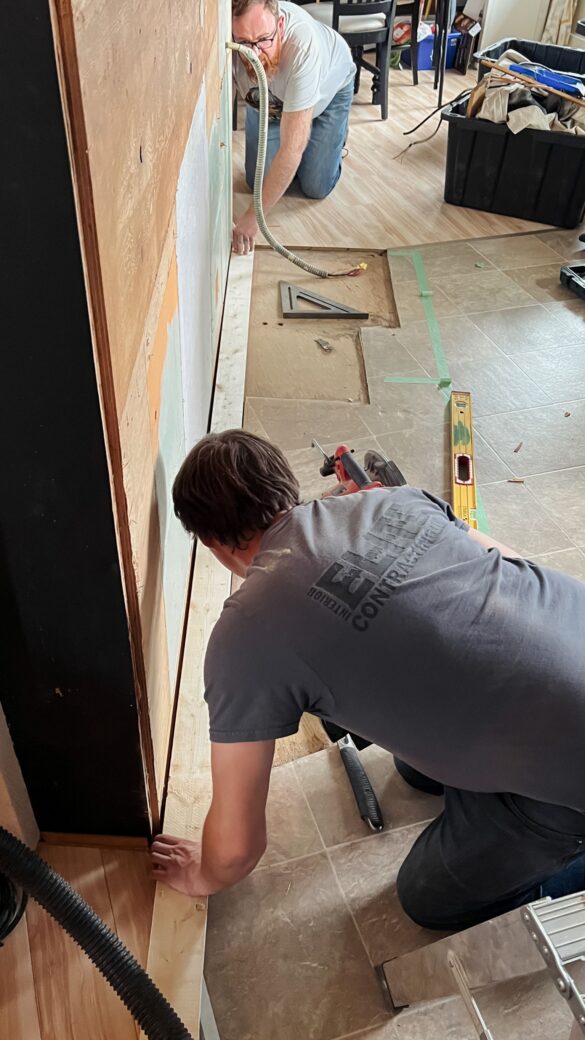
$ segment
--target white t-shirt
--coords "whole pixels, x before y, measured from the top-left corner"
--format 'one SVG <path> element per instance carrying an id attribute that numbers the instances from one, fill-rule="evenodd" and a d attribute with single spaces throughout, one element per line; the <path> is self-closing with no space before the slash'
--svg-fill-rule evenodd
<path id="1" fill-rule="evenodd" d="M 313 18 L 299 6 L 287 0 L 280 0 L 279 9 L 284 19 L 283 41 L 280 61 L 273 79 L 269 81 L 270 99 L 270 116 L 277 116 L 279 111 L 294 112 L 313 108 L 313 117 L 320 115 L 339 91 L 354 80 L 355 68 L 349 47 L 341 35 Z M 256 80 L 249 77 L 239 57 L 234 64 L 237 90 L 245 100 L 249 91 L 257 87 Z"/>

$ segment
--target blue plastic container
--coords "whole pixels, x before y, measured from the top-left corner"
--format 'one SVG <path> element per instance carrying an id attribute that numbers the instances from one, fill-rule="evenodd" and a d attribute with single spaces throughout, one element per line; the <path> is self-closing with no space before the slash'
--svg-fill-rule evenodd
<path id="1" fill-rule="evenodd" d="M 419 70 L 428 70 L 433 68 L 433 53 L 435 38 L 434 34 L 427 37 L 418 44 L 418 66 Z M 461 36 L 461 32 L 450 32 L 448 38 L 446 68 L 450 69 L 454 67 L 456 52 Z M 407 67 L 411 67 L 411 54 L 410 47 L 403 49 L 401 57 L 402 64 Z"/>

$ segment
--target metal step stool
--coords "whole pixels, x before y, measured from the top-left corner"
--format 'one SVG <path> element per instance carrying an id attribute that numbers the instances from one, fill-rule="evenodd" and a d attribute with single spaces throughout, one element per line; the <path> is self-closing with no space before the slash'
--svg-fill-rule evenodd
<path id="1" fill-rule="evenodd" d="M 574 979 L 567 970 L 568 965 L 585 959 L 585 891 L 553 900 L 549 897 L 529 904 L 521 910 L 522 921 L 529 932 L 561 996 L 566 1000 L 576 1021 L 569 1040 L 578 1040 L 585 1035 L 585 994 L 579 992 Z M 484 1019 L 469 983 L 463 964 L 453 951 L 447 953 L 447 962 L 476 1032 L 480 1040 L 495 1040 Z"/>

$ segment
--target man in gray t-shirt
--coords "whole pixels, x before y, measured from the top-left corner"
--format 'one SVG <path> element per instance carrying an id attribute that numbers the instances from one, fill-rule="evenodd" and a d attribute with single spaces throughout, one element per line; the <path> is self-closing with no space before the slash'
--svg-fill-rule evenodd
<path id="1" fill-rule="evenodd" d="M 209 706 L 214 796 L 204 832 L 202 857 L 186 843 L 165 837 L 153 845 L 153 859 L 160 880 L 198 895 L 233 884 L 252 870 L 265 847 L 265 804 L 275 739 L 296 732 L 303 711 L 311 712 L 395 753 L 408 780 L 445 792 L 445 809 L 419 838 L 398 876 L 398 892 L 405 910 L 422 925 L 443 929 L 464 927 L 539 897 L 555 874 L 553 893 L 584 887 L 585 793 L 585 584 L 559 572 L 540 568 L 457 520 L 446 503 L 418 489 L 398 486 L 298 505 L 298 485 L 281 453 L 268 442 L 239 430 L 203 438 L 184 462 L 173 489 L 176 514 L 225 566 L 247 580 L 227 602 L 209 641 L 205 665 L 206 698 Z M 572 862 L 572 874 L 557 873 Z"/>
<path id="2" fill-rule="evenodd" d="M 269 117 L 263 200 L 265 214 L 275 205 L 295 178 L 303 194 L 312 198 L 323 198 L 332 191 L 341 173 L 342 152 L 346 138 L 356 70 L 349 47 L 341 35 L 312 17 L 301 6 L 283 0 L 234 0 L 232 11 L 232 29 L 234 41 L 252 47 L 263 65 L 269 82 Z M 255 71 L 241 55 L 234 54 L 234 78 L 237 91 L 246 102 L 246 139 L 245 168 L 248 187 L 253 188 L 258 146 L 259 122 L 259 93 Z M 239 253 L 249 253 L 258 230 L 254 207 L 250 207 L 236 222 L 233 232 L 233 250 Z"/>

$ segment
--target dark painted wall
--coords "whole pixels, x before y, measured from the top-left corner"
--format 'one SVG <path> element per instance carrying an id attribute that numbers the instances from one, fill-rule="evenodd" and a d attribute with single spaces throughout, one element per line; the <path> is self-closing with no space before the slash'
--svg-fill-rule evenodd
<path id="1" fill-rule="evenodd" d="M 47 0 L 21 0 L 3 6 L 0 15 L 0 102 L 3 158 L 0 167 L 0 292 L 2 296 L 0 358 L 0 423 L 2 452 L 0 498 L 0 697 L 41 830 L 119 834 L 147 834 L 148 816 L 129 643 L 72 188 Z"/>

